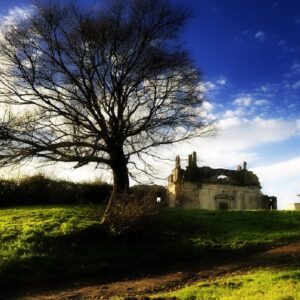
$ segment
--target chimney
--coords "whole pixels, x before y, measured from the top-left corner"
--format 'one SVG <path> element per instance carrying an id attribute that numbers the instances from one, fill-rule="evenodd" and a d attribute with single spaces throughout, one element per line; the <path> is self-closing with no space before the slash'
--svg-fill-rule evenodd
<path id="1" fill-rule="evenodd" d="M 195 166 L 196 168 L 197 164 L 197 155 L 195 151 L 193 153 L 193 166 Z"/>
<path id="2" fill-rule="evenodd" d="M 181 168 L 180 163 L 180 157 L 178 156 L 176 156 L 176 168 L 180 168 L 179 169 Z"/>

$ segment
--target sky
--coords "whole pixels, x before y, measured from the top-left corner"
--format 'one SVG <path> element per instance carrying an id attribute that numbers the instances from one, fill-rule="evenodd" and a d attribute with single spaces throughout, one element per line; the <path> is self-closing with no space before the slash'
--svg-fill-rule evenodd
<path id="1" fill-rule="evenodd" d="M 300 1 L 290 0 L 171 0 L 175 3 L 189 7 L 194 16 L 188 23 L 181 34 L 182 44 L 192 57 L 196 65 L 202 72 L 206 100 L 203 106 L 209 116 L 215 120 L 217 131 L 214 137 L 193 140 L 188 143 L 158 150 L 163 158 L 174 160 L 178 153 L 182 158 L 182 167 L 185 167 L 187 155 L 193 151 L 198 153 L 198 166 L 208 165 L 208 166 L 234 169 L 244 161 L 248 161 L 248 168 L 259 176 L 264 193 L 278 197 L 279 208 L 284 208 L 288 203 L 300 201 L 297 196 L 300 192 Z M 87 180 L 96 177 L 106 178 L 105 172 L 88 167 L 72 172 L 70 167 L 61 166 L 50 171 L 58 177 L 66 177 L 73 180 Z M 30 2 L 26 0 L 0 0 L 0 15 L 8 20 L 26 12 Z M 157 175 L 164 178 L 158 182 L 166 185 L 166 179 L 173 167 L 173 162 L 164 161 L 162 162 L 153 162 Z"/>

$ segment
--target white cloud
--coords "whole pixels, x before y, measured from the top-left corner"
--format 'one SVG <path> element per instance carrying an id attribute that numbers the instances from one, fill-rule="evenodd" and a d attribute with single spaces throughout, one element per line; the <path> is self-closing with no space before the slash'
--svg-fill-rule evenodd
<path id="1" fill-rule="evenodd" d="M 269 104 L 271 103 L 267 100 L 263 99 L 259 100 L 254 101 L 254 105 L 259 106 L 264 106 Z"/>
<path id="2" fill-rule="evenodd" d="M 265 33 L 261 31 L 258 31 L 254 36 L 256 39 L 262 42 L 265 40 Z"/>
<path id="3" fill-rule="evenodd" d="M 207 95 L 212 95 L 218 93 L 219 89 L 221 89 L 227 82 L 226 78 L 224 76 L 220 76 L 218 80 L 212 81 L 204 81 L 199 83 L 197 88 L 199 92 L 203 93 Z"/>
<path id="4" fill-rule="evenodd" d="M 295 158 L 288 160 L 265 166 L 252 169 L 259 177 L 263 187 L 263 192 L 268 194 L 277 196 L 279 209 L 284 209 L 290 203 L 299 202 L 300 200 L 297 196 L 300 192 L 300 180 L 299 176 L 300 172 L 300 157 L 295 157 Z"/>
<path id="5" fill-rule="evenodd" d="M 244 110 L 242 109 L 237 109 L 235 110 L 226 110 L 222 115 L 223 118 L 228 119 L 226 118 L 240 117 L 244 116 L 246 114 Z"/>
<path id="6" fill-rule="evenodd" d="M 287 205 L 292 203 L 299 202 L 300 202 L 300 198 L 296 196 L 299 194 L 300 179 L 299 176 L 298 177 L 282 178 L 276 180 L 270 181 L 261 181 L 263 188 L 262 190 L 264 194 L 272 195 L 276 196 L 278 200 L 278 208 L 281 209 L 286 209 Z"/>
<path id="7" fill-rule="evenodd" d="M 33 6 L 26 6 L 20 7 L 16 6 L 8 11 L 7 15 L 3 17 L 1 23 L 4 25 L 12 25 L 18 22 L 18 21 L 26 19 L 30 17 L 33 12 L 34 8 Z"/>
<path id="8" fill-rule="evenodd" d="M 292 121 L 287 121 L 280 119 L 263 119 L 258 117 L 253 119 L 243 119 L 235 117 L 222 120 L 218 123 L 219 132 L 218 143 L 223 144 L 223 149 L 238 150 L 244 150 L 268 143 L 282 141 L 300 134 L 300 121 L 296 120 Z"/>
<path id="9" fill-rule="evenodd" d="M 197 87 L 199 92 L 207 94 L 208 93 L 212 91 L 216 88 L 216 85 L 213 83 L 209 81 L 205 81 L 207 82 L 200 82 Z"/>
<path id="10" fill-rule="evenodd" d="M 212 112 L 214 108 L 214 106 L 211 102 L 205 101 L 202 103 L 202 107 L 205 111 L 210 112 Z"/>
<path id="11" fill-rule="evenodd" d="M 255 168 L 254 170 L 265 182 L 270 181 L 272 181 L 284 178 L 288 178 L 292 177 L 299 176 L 300 172 L 300 157 L 299 157 L 285 161 L 279 162 L 271 165 Z M 299 194 L 300 192 L 300 185 L 299 187 Z"/>
<path id="12" fill-rule="evenodd" d="M 262 85 L 260 88 L 260 89 L 262 92 L 266 92 L 269 91 L 269 87 L 266 83 L 266 85 Z"/>
<path id="13" fill-rule="evenodd" d="M 221 86 L 226 84 L 227 82 L 226 78 L 224 77 L 220 77 L 220 79 L 219 79 L 215 82 L 219 85 L 221 85 Z"/>
<path id="14" fill-rule="evenodd" d="M 241 106 L 246 106 L 246 107 L 250 105 L 251 104 L 253 100 L 252 100 L 251 96 L 241 96 L 237 98 L 232 102 L 236 105 Z"/>
<path id="15" fill-rule="evenodd" d="M 227 127 L 240 126 L 242 124 L 242 120 L 236 116 L 234 115 L 231 116 L 225 119 L 219 121 L 218 123 L 218 127 L 224 129 L 229 128 Z"/>
<path id="16" fill-rule="evenodd" d="M 278 91 L 278 90 L 281 86 L 281 84 L 275 83 L 271 83 L 267 82 L 259 86 L 256 90 L 256 97 L 260 97 L 264 98 L 267 97 L 271 97 L 275 95 Z"/>

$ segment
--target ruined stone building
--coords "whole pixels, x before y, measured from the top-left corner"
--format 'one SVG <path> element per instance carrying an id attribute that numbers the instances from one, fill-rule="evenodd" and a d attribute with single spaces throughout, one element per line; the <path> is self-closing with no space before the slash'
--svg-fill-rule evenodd
<path id="1" fill-rule="evenodd" d="M 196 154 L 194 151 L 188 158 L 188 165 L 185 170 L 181 168 L 179 155 L 176 158 L 176 166 L 169 177 L 168 184 L 169 205 L 172 207 L 180 207 L 206 209 L 210 210 L 223 209 L 234 209 L 238 210 L 253 209 L 277 209 L 277 201 L 276 197 L 269 197 L 261 193 L 261 186 L 258 177 L 252 172 L 248 170 L 245 161 L 242 167 L 238 165 L 237 170 L 219 169 L 215 169 L 208 167 L 198 167 Z"/>

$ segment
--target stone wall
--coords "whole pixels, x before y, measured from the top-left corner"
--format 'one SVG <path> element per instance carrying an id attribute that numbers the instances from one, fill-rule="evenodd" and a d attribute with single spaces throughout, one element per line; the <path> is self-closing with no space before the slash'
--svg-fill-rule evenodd
<path id="1" fill-rule="evenodd" d="M 247 209 L 257 209 L 261 208 L 261 193 L 260 188 L 256 187 L 244 187 L 231 185 L 213 184 L 201 184 L 201 186 L 191 182 L 183 182 L 183 194 L 182 196 L 183 200 L 180 206 L 187 208 L 193 208 L 213 210 L 220 209 L 244 210 Z"/>

